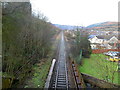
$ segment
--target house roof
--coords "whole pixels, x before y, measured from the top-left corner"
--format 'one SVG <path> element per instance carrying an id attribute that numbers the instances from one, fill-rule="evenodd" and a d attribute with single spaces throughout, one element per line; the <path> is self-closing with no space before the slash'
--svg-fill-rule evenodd
<path id="1" fill-rule="evenodd" d="M 99 36 L 95 35 L 90 35 L 89 34 L 88 39 L 93 38 L 96 36 L 98 39 L 104 39 L 109 40 L 113 37 L 119 38 L 117 37 L 119 36 L 114 35 L 110 36 L 112 35 L 97 35 Z"/>
<path id="2" fill-rule="evenodd" d="M 109 40 L 113 37 L 116 36 L 114 37 L 118 37 L 119 36 L 111 35 L 113 36 L 110 35 L 100 35 L 100 37 L 105 38 L 103 39 Z"/>
<path id="3" fill-rule="evenodd" d="M 104 37 L 100 36 L 95 36 L 99 39 L 104 39 Z"/>
<path id="4" fill-rule="evenodd" d="M 93 38 L 97 35 L 89 35 L 88 38 Z"/>
<path id="5" fill-rule="evenodd" d="M 88 38 L 94 38 L 95 36 L 99 39 L 104 39 L 104 37 L 95 35 L 89 35 Z"/>

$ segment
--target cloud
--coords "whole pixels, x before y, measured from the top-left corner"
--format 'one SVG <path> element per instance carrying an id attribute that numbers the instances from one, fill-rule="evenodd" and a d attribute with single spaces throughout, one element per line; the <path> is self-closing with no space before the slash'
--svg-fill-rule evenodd
<path id="1" fill-rule="evenodd" d="M 107 21 L 116 21 L 118 20 L 117 16 L 118 18 L 118 1 L 120 0 L 31 0 L 32 6 L 33 6 L 33 10 L 41 11 L 45 15 L 47 16 L 52 23 L 62 24 L 71 25 L 86 25 L 84 26 L 89 25 L 95 23 Z"/>

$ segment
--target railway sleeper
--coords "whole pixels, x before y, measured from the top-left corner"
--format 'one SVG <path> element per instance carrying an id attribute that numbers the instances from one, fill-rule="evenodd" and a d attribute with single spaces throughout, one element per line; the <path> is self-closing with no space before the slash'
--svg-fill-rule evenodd
<path id="1" fill-rule="evenodd" d="M 58 76 L 58 78 L 66 78 L 66 76 Z"/>
<path id="2" fill-rule="evenodd" d="M 59 85 L 66 85 L 66 81 L 65 83 L 61 82 L 56 83 Z"/>
<path id="3" fill-rule="evenodd" d="M 66 75 L 58 75 L 58 77 L 66 77 Z"/>
<path id="4" fill-rule="evenodd" d="M 58 75 L 58 77 L 66 77 L 66 75 Z"/>
<path id="5" fill-rule="evenodd" d="M 68 86 L 64 85 L 60 85 L 62 84 L 56 86 L 59 87 L 63 87 L 63 88 Z"/>
<path id="6" fill-rule="evenodd" d="M 66 82 L 66 79 L 58 79 L 58 82 Z"/>
<path id="7" fill-rule="evenodd" d="M 58 79 L 58 81 L 62 81 L 60 82 L 66 81 L 66 79 Z"/>

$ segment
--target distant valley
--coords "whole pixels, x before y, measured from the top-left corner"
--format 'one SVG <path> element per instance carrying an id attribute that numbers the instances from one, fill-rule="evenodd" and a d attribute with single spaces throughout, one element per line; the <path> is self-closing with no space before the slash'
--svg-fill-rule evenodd
<path id="1" fill-rule="evenodd" d="M 91 29 L 96 30 L 101 30 L 99 29 L 103 30 L 101 29 L 108 30 L 116 30 L 118 27 L 118 22 L 100 22 L 102 23 L 97 23 L 87 26 L 88 27 L 81 26 L 67 25 L 53 24 L 55 26 L 63 30 L 74 30 L 78 27 L 79 28 L 89 29 L 88 30 L 90 29 L 91 31 Z"/>
<path id="2" fill-rule="evenodd" d="M 73 30 L 77 28 L 85 28 L 81 26 L 68 25 L 64 25 L 56 24 L 52 24 L 55 26 L 63 30 Z"/>

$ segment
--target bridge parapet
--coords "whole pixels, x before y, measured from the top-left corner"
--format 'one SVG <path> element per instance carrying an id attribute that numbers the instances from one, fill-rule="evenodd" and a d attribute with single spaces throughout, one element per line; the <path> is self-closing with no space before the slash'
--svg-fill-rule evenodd
<path id="1" fill-rule="evenodd" d="M 56 63 L 56 59 L 53 59 L 52 62 L 49 72 L 45 85 L 44 89 L 45 87 L 45 90 L 49 88 L 51 85 L 49 84 L 51 84 L 54 71 Z"/>

